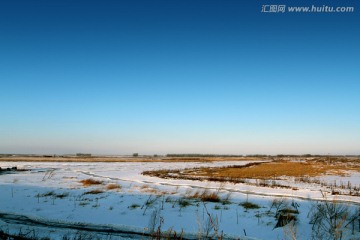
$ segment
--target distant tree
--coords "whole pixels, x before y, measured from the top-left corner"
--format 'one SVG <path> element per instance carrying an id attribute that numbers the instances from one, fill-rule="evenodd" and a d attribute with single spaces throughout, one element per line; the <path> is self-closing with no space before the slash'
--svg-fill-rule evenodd
<path id="1" fill-rule="evenodd" d="M 138 157 L 140 155 L 137 153 L 133 153 L 133 157 Z"/>
<path id="2" fill-rule="evenodd" d="M 312 155 L 310 154 L 304 154 L 303 157 L 312 157 Z"/>

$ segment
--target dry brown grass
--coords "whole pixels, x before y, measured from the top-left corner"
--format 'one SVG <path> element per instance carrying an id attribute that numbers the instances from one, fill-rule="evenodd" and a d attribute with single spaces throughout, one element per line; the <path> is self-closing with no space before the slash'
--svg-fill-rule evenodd
<path id="1" fill-rule="evenodd" d="M 282 176 L 295 176 L 314 175 L 319 172 L 314 166 L 309 164 L 296 162 L 274 162 L 270 163 L 265 163 L 245 168 L 230 167 L 226 168 L 214 168 L 212 169 L 208 168 L 199 173 L 199 175 L 208 176 L 224 177 L 235 178 L 246 178 L 267 179 Z"/>
<path id="2" fill-rule="evenodd" d="M 79 182 L 83 184 L 83 186 L 87 187 L 93 185 L 99 185 L 103 183 L 102 181 L 97 180 L 89 178 L 90 179 L 86 179 L 79 181 Z"/>
<path id="3" fill-rule="evenodd" d="M 323 175 L 345 175 L 347 171 L 355 171 L 360 172 L 360 165 L 355 161 L 327 161 L 316 159 L 317 160 L 299 162 L 291 161 L 284 161 L 262 162 L 251 163 L 243 166 L 214 167 L 198 168 L 194 168 L 182 170 L 168 170 L 146 171 L 142 174 L 166 178 L 188 179 L 195 180 L 229 181 L 232 182 L 240 182 L 244 179 L 276 179 L 282 177 L 301 177 L 305 176 L 312 177 Z"/>
<path id="4" fill-rule="evenodd" d="M 106 188 L 108 190 L 121 189 L 121 185 L 113 183 L 111 183 L 107 185 Z"/>
<path id="5" fill-rule="evenodd" d="M 256 165 L 251 166 L 244 168 L 240 168 L 235 166 L 231 167 L 217 168 L 204 168 L 197 172 L 197 176 L 228 178 L 237 178 L 260 179 L 268 179 L 280 177 L 284 176 L 287 177 L 297 177 L 308 176 L 312 177 L 317 176 L 328 174 L 335 175 L 344 175 L 346 170 L 356 170 L 360 171 L 360 167 L 350 166 L 345 166 L 341 164 L 331 164 L 320 162 L 298 162 L 281 161 L 277 162 L 263 163 Z"/>
<path id="6" fill-rule="evenodd" d="M 220 202 L 221 199 L 220 198 L 218 194 L 214 192 L 210 192 L 212 193 L 205 193 L 200 196 L 200 199 L 205 202 Z"/>
<path id="7" fill-rule="evenodd" d="M 216 192 L 210 192 L 206 190 L 202 191 L 203 192 L 198 191 L 192 194 L 188 194 L 186 197 L 186 198 L 190 198 L 199 199 L 204 202 L 219 202 L 222 200 Z"/>

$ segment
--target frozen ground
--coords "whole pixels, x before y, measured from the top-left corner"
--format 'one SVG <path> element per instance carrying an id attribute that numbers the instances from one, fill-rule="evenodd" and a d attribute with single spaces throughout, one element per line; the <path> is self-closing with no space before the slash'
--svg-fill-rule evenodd
<path id="1" fill-rule="evenodd" d="M 153 162 L 97 163 L 5 162 L 0 162 L 0 168 L 17 166 L 17 168 L 31 170 L 0 175 L 0 226 L 3 231 L 16 232 L 24 232 L 35 229 L 31 234 L 59 239 L 65 234 L 74 234 L 82 228 L 69 228 L 69 226 L 87 226 L 92 229 L 98 228 L 105 231 L 93 231 L 103 239 L 144 238 L 150 230 L 157 230 L 159 226 L 162 231 L 172 230 L 189 238 L 195 238 L 199 233 L 214 232 L 214 223 L 219 235 L 223 233 L 226 237 L 238 239 L 291 239 L 291 234 L 296 233 L 298 239 L 310 239 L 311 227 L 308 213 L 316 201 L 323 199 L 319 188 L 311 184 L 296 183 L 299 190 L 260 187 L 243 184 L 224 184 L 185 180 L 162 179 L 141 175 L 142 171 L 149 170 L 211 166 L 242 165 L 250 162 L 242 162 L 186 163 L 181 162 L 171 163 Z M 295 227 L 274 228 L 276 224 L 275 211 L 271 206 L 274 199 L 284 199 L 289 205 L 297 203 L 299 212 Z M 222 203 L 203 202 L 183 197 L 205 189 L 216 192 L 224 199 L 230 195 L 230 202 Z M 337 201 L 345 202 L 351 212 L 359 208 L 360 197 L 350 196 L 335 196 Z M 324 181 L 349 181 L 359 185 L 359 176 L 357 172 L 345 178 L 333 177 L 323 177 Z M 103 181 L 103 184 L 85 187 L 78 181 L 90 178 Z M 353 236 L 349 228 L 343 232 L 343 239 L 360 239 L 358 228 Z M 246 209 L 238 204 L 246 201 L 259 205 L 259 209 Z M 107 184 L 119 184 L 122 188 L 107 190 Z M 92 190 L 100 190 L 95 194 L 85 194 Z M 19 216 L 30 218 L 21 222 Z M 127 236 L 124 232 L 137 233 Z M 211 226 L 209 215 L 214 222 Z M 34 224 L 28 224 L 32 219 Z M 333 196 L 326 197 L 330 200 Z"/>

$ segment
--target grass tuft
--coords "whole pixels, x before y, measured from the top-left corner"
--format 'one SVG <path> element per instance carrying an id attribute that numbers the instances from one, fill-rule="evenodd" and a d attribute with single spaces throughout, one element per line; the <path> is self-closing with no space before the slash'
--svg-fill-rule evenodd
<path id="1" fill-rule="evenodd" d="M 99 189 L 93 189 L 95 190 L 91 190 L 84 193 L 84 195 L 91 194 L 95 195 L 93 194 L 99 194 L 103 193 L 103 191 Z"/>
<path id="2" fill-rule="evenodd" d="M 103 181 L 101 181 L 89 178 L 90 179 L 85 179 L 80 181 L 80 183 L 82 183 L 85 187 L 93 185 L 99 185 L 103 183 Z"/>
<path id="3" fill-rule="evenodd" d="M 245 208 L 246 209 L 259 209 L 260 207 L 260 206 L 254 203 L 253 203 L 246 201 L 247 202 L 243 202 L 239 204 L 241 206 Z"/>
<path id="4" fill-rule="evenodd" d="M 178 203 L 181 208 L 187 207 L 187 206 L 191 205 L 191 203 L 185 199 L 179 199 Z"/>
<path id="5" fill-rule="evenodd" d="M 137 204 L 133 204 L 128 207 L 131 209 L 135 209 L 140 207 L 141 206 Z"/>
<path id="6" fill-rule="evenodd" d="M 216 192 L 210 192 L 206 190 L 202 191 L 204 192 L 200 192 L 198 191 L 194 193 L 194 194 L 187 197 L 188 198 L 200 199 L 201 201 L 206 202 L 219 202 L 222 200 Z"/>
<path id="7" fill-rule="evenodd" d="M 113 183 L 111 183 L 107 185 L 106 188 L 108 190 L 121 189 L 121 185 Z"/>

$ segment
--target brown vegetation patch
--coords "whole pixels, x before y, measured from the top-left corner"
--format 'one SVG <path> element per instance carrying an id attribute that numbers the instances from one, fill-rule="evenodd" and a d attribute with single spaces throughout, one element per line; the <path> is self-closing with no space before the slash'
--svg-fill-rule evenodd
<path id="1" fill-rule="evenodd" d="M 222 200 L 216 192 L 210 192 L 206 190 L 205 190 L 201 192 L 199 191 L 195 192 L 194 194 L 190 194 L 186 196 L 186 198 L 190 198 L 199 199 L 204 202 L 219 202 Z"/>
<path id="2" fill-rule="evenodd" d="M 82 183 L 85 187 L 93 185 L 99 185 L 103 183 L 102 181 L 97 180 L 89 178 L 90 179 L 85 179 L 80 181 L 80 183 Z"/>
<path id="3" fill-rule="evenodd" d="M 121 189 L 121 185 L 113 183 L 111 183 L 107 185 L 106 188 L 108 190 Z"/>
<path id="4" fill-rule="evenodd" d="M 313 176 L 325 173 L 327 169 L 318 167 L 313 164 L 302 162 L 285 162 L 277 162 L 265 163 L 243 167 L 231 166 L 233 167 L 213 168 L 206 168 L 197 174 L 203 176 L 223 177 L 234 178 L 262 179 L 268 179 L 275 178 L 283 176 L 291 176 L 298 177 L 306 175 Z"/>
<path id="5" fill-rule="evenodd" d="M 287 161 L 281 160 L 270 162 L 257 162 L 248 164 L 241 166 L 214 167 L 194 168 L 179 170 L 167 170 L 147 171 L 143 172 L 144 175 L 157 176 L 155 177 L 182 179 L 218 181 L 225 181 L 237 183 L 244 182 L 244 179 L 261 179 L 265 180 L 270 179 L 279 179 L 285 177 L 304 177 L 302 176 L 314 177 L 322 175 L 345 175 L 347 171 L 356 171 L 360 172 L 360 166 L 358 162 L 333 159 L 330 161 L 326 161 L 326 159 L 315 159 L 317 160 L 305 161 Z"/>

